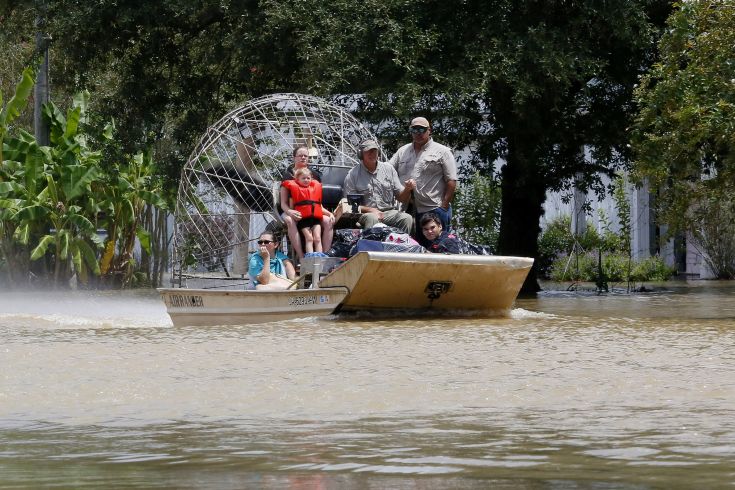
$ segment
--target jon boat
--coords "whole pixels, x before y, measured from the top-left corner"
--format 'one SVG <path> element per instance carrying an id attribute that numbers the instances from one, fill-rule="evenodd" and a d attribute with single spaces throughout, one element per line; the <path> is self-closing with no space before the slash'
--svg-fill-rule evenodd
<path id="1" fill-rule="evenodd" d="M 320 270 L 324 264 L 317 261 L 310 264 L 308 276 L 312 279 L 313 286 L 305 289 L 303 280 L 299 288 L 281 291 L 229 290 L 167 288 L 159 289 L 171 318 L 175 326 L 244 325 L 296 318 L 331 315 L 342 312 L 367 312 L 402 315 L 500 316 L 508 313 L 533 262 L 531 258 L 493 256 L 426 254 L 368 251 L 358 253 L 343 264 L 322 277 Z"/>
<path id="2" fill-rule="evenodd" d="M 167 288 L 159 289 L 174 326 L 246 325 L 305 317 L 329 315 L 336 309 L 348 293 L 347 288 L 295 289 L 280 291 L 234 290 Z"/>

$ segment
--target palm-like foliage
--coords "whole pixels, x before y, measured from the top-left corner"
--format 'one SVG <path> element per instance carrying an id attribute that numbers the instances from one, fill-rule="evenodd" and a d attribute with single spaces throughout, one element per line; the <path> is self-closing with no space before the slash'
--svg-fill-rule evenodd
<path id="1" fill-rule="evenodd" d="M 150 234 L 140 225 L 147 204 L 164 209 L 168 207 L 160 195 L 161 189 L 160 181 L 153 176 L 155 168 L 150 153 L 139 153 L 128 159 L 125 165 L 118 166 L 107 177 L 103 191 L 103 200 L 99 206 L 105 217 L 100 222 L 107 232 L 107 238 L 101 263 L 101 273 L 105 282 L 114 283 L 117 279 L 123 286 L 129 283 L 133 269 L 133 250 L 137 239 L 143 249 L 150 253 Z"/>
<path id="2" fill-rule="evenodd" d="M 27 68 L 23 73 L 13 95 L 5 106 L 3 102 L 2 92 L 0 94 L 0 265 L 5 261 L 7 269 L 12 272 L 24 268 L 19 266 L 19 262 L 23 262 L 22 257 L 12 246 L 13 238 L 16 232 L 15 223 L 10 218 L 18 209 L 20 202 L 14 198 L 15 193 L 30 181 L 35 183 L 35 178 L 33 173 L 37 166 L 35 161 L 31 161 L 28 169 L 25 168 L 25 164 L 16 160 L 6 161 L 4 155 L 7 146 L 5 140 L 12 127 L 14 121 L 18 118 L 28 102 L 34 83 L 33 69 Z M 11 274 L 11 281 L 18 279 Z M 17 174 L 19 178 L 15 179 L 11 177 Z M 22 145 L 28 142 L 18 141 Z"/>
<path id="3" fill-rule="evenodd" d="M 41 148 L 30 134 L 21 131 L 19 136 L 8 140 L 7 159 L 4 163 L 11 190 L 5 218 L 14 228 L 13 238 L 20 244 L 33 246 L 29 259 L 38 260 L 50 253 L 53 270 L 51 278 L 54 285 L 62 284 L 75 272 L 82 281 L 86 282 L 90 272 L 99 273 L 95 252 L 95 248 L 100 241 L 96 233 L 96 229 L 89 217 L 89 211 L 94 209 L 94 196 L 91 190 L 92 183 L 99 177 L 100 171 L 97 165 L 101 153 L 89 149 L 85 135 L 78 130 L 85 106 L 84 97 L 77 97 L 65 116 L 53 103 L 44 107 L 44 116 L 49 119 L 51 130 L 51 146 Z"/>
<path id="4" fill-rule="evenodd" d="M 38 261 L 34 268 L 37 275 L 46 275 L 54 286 L 64 285 L 74 273 L 82 283 L 88 283 L 91 274 L 122 272 L 125 285 L 132 272 L 133 252 L 136 236 L 144 248 L 148 247 L 147 233 L 140 228 L 140 219 L 147 204 L 165 206 L 152 183 L 153 164 L 149 154 L 138 154 L 108 173 L 101 168 L 102 151 L 94 149 L 91 139 L 84 129 L 88 94 L 82 93 L 74 98 L 71 108 L 65 113 L 52 103 L 44 105 L 44 117 L 48 120 L 51 130 L 49 146 L 40 146 L 32 135 L 22 130 L 11 131 L 10 122 L 19 115 L 33 85 L 32 72 L 26 71 L 15 95 L 4 109 L 0 118 L 3 153 L 0 168 L 0 232 L 2 236 L 2 255 L 11 280 L 16 282 L 30 271 L 29 261 Z M 103 238 L 97 233 L 100 226 L 107 231 L 107 253 L 102 255 L 101 268 L 97 252 L 103 245 Z M 112 139 L 112 124 L 103 133 L 103 138 Z"/>

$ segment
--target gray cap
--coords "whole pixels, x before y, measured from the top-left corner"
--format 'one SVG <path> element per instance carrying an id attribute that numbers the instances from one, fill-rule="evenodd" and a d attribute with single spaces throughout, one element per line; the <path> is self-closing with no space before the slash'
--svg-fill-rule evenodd
<path id="1" fill-rule="evenodd" d="M 374 149 L 379 149 L 379 145 L 378 144 L 375 140 L 370 139 L 363 141 L 360 145 L 359 149 L 363 152 L 368 151 Z"/>
<path id="2" fill-rule="evenodd" d="M 427 128 L 431 127 L 427 119 L 423 117 L 415 117 L 411 122 L 409 126 L 409 127 L 418 126 Z"/>

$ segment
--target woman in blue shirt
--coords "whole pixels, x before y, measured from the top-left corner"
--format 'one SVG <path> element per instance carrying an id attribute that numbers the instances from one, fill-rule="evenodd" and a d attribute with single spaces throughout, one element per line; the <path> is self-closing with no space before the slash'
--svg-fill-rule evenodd
<path id="1" fill-rule="evenodd" d="M 286 289 L 291 285 L 295 276 L 295 270 L 291 260 L 278 247 L 278 242 L 274 239 L 274 235 L 269 232 L 263 232 L 258 239 L 258 251 L 252 255 L 249 261 L 249 267 L 248 272 L 255 289 Z M 263 267 L 267 259 L 269 263 L 269 267 Z"/>

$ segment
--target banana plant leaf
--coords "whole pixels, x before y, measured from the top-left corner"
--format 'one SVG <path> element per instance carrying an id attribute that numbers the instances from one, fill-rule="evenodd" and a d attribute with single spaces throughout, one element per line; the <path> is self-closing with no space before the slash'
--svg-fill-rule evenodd
<path id="1" fill-rule="evenodd" d="M 55 242 L 55 237 L 51 235 L 46 235 L 41 238 L 38 244 L 31 253 L 31 260 L 34 261 L 39 259 L 45 255 L 49 246 Z"/>

